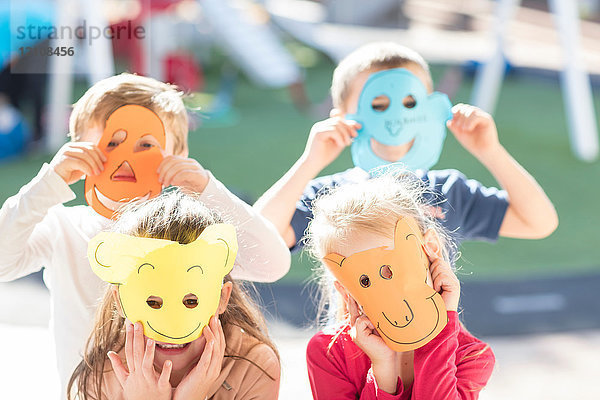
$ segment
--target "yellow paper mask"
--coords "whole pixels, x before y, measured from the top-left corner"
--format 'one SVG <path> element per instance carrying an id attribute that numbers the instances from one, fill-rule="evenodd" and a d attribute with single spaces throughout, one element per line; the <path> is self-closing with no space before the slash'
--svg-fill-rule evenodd
<path id="1" fill-rule="evenodd" d="M 118 291 L 124 315 L 132 322 L 140 321 L 143 325 L 145 336 L 162 342 L 180 344 L 191 342 L 201 336 L 204 327 L 215 313 L 219 303 L 223 279 L 232 269 L 238 249 L 234 226 L 226 224 L 215 224 L 207 227 L 195 241 L 185 245 L 173 241 L 149 238 L 136 237 L 115 233 L 103 232 L 94 237 L 88 244 L 88 258 L 94 272 L 104 281 L 118 285 Z M 197 297 L 197 302 L 189 301 L 190 295 Z"/>
<path id="2" fill-rule="evenodd" d="M 98 175 L 85 177 L 85 197 L 88 204 L 98 213 L 108 218 L 112 218 L 116 209 L 121 205 L 117 202 L 126 202 L 136 198 L 148 199 L 159 195 L 162 189 L 162 185 L 158 180 L 157 170 L 163 158 L 161 150 L 165 148 L 165 129 L 161 120 L 154 112 L 147 108 L 139 105 L 127 105 L 117 108 L 108 118 L 98 146 L 107 158 L 103 171 Z"/>
<path id="3" fill-rule="evenodd" d="M 423 244 L 423 237 L 415 220 L 411 217 L 403 217 L 397 223 L 394 235 L 394 248 L 381 247 L 359 252 L 347 257 L 334 253 L 327 255 L 323 260 L 335 277 L 350 293 L 362 307 L 364 312 L 374 325 L 383 339 L 390 348 L 400 352 L 413 350 L 426 344 L 436 336 L 447 324 L 447 314 L 444 302 L 440 295 L 426 283 L 429 263 Z"/>

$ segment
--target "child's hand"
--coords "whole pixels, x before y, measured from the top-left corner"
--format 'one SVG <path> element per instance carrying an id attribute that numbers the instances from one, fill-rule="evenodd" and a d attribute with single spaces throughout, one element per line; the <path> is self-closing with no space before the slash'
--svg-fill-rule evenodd
<path id="1" fill-rule="evenodd" d="M 155 344 L 154 340 L 148 339 L 147 344 L 144 350 L 144 337 L 141 323 L 136 322 L 135 326 L 127 321 L 125 349 L 127 367 L 126 369 L 117 353 L 111 351 L 108 354 L 114 372 L 123 390 L 123 397 L 127 400 L 139 399 L 140 400 L 171 400 L 172 388 L 169 381 L 172 367 L 172 364 L 170 360 L 165 361 L 161 374 L 156 371 L 153 364 L 154 360 Z"/>
<path id="2" fill-rule="evenodd" d="M 351 328 L 349 334 L 356 345 L 368 355 L 372 363 L 380 365 L 394 362 L 395 358 L 395 352 L 387 346 L 368 317 L 360 312 L 356 301 L 349 295 L 346 301 L 350 316 L 350 322 Z"/>
<path id="3" fill-rule="evenodd" d="M 354 121 L 345 120 L 340 116 L 334 116 L 334 117 L 315 123 L 311 129 L 303 157 L 317 168 L 321 170 L 334 161 L 347 146 L 351 145 L 353 138 L 358 137 L 357 129 L 360 129 L 360 124 Z"/>
<path id="4" fill-rule="evenodd" d="M 107 161 L 105 156 L 96 145 L 90 142 L 69 142 L 61 147 L 49 164 L 59 176 L 69 185 L 73 184 L 79 180 L 84 176 L 98 175 L 104 168 L 103 163 Z"/>
<path id="5" fill-rule="evenodd" d="M 173 400 L 204 399 L 208 396 L 208 391 L 220 373 L 226 345 L 225 338 L 221 323 L 217 316 L 213 316 L 206 327 L 204 329 L 203 334 L 206 339 L 205 348 L 197 364 L 183 379 L 177 387 L 173 396 Z"/>
<path id="6" fill-rule="evenodd" d="M 371 360 L 373 374 L 379 388 L 390 394 L 395 394 L 397 389 L 397 381 L 399 373 L 398 368 L 398 360 L 397 353 L 388 347 L 378 333 L 375 327 L 366 315 L 360 313 L 358 305 L 352 297 L 348 296 L 345 301 L 350 314 L 350 320 L 351 328 L 349 334 L 353 341 Z"/>
<path id="7" fill-rule="evenodd" d="M 195 159 L 172 155 L 165 157 L 159 166 L 157 171 L 159 175 L 159 181 L 164 187 L 173 186 L 177 186 L 198 193 L 202 193 L 209 181 L 209 174 Z"/>
<path id="8" fill-rule="evenodd" d="M 492 116 L 477 107 L 465 104 L 457 104 L 452 108 L 453 118 L 447 122 L 448 128 L 465 149 L 478 158 L 484 158 L 489 152 L 494 150 L 499 146 L 498 133 Z"/>
<path id="9" fill-rule="evenodd" d="M 440 293 L 448 311 L 457 311 L 460 295 L 460 283 L 454 272 L 452 270 L 448 262 L 434 255 L 429 257 L 430 263 L 430 272 L 432 277 L 433 289 L 439 293 Z"/>

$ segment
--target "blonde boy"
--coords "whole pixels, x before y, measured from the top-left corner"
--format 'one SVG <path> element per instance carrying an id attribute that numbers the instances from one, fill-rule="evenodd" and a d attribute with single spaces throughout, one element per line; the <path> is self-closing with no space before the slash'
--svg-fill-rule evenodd
<path id="1" fill-rule="evenodd" d="M 64 145 L 48 164 L 44 164 L 35 178 L 21 189 L 18 194 L 6 200 L 0 211 L 0 229 L 4 236 L 0 244 L 0 281 L 10 281 L 44 268 L 44 280 L 51 293 L 51 327 L 55 342 L 58 368 L 64 399 L 66 385 L 75 366 L 79 363 L 85 340 L 91 328 L 96 305 L 102 294 L 104 285 L 93 273 L 86 258 L 87 241 L 110 224 L 110 220 L 98 214 L 89 206 L 66 207 L 62 204 L 76 197 L 69 186 L 83 177 L 101 173 L 106 158 L 97 145 L 102 135 L 105 121 L 112 112 L 123 105 L 134 104 L 144 106 L 155 112 L 164 123 L 166 134 L 166 145 L 162 150 L 164 158 L 158 169 L 159 179 L 163 186 L 176 186 L 201 194 L 201 198 L 208 207 L 219 211 L 236 225 L 240 244 L 236 265 L 232 273 L 235 278 L 259 281 L 276 281 L 288 271 L 290 262 L 289 251 L 272 225 L 231 193 L 194 159 L 188 158 L 188 119 L 181 95 L 173 86 L 145 77 L 128 74 L 122 74 L 101 81 L 91 87 L 75 105 L 70 120 L 70 134 L 72 141 Z"/>
<path id="2" fill-rule="evenodd" d="M 457 170 L 416 171 L 425 184 L 437 194 L 428 199 L 434 205 L 432 209 L 445 227 L 456 235 L 456 240 L 496 240 L 498 236 L 533 239 L 546 237 L 556 229 L 559 222 L 554 207 L 534 178 L 512 158 L 499 141 L 495 123 L 490 115 L 473 106 L 458 103 L 452 109 L 453 118 L 446 125 L 464 148 L 479 160 L 493 175 L 504 190 L 485 187 L 475 180 L 469 180 Z M 424 59 L 414 51 L 394 43 L 378 42 L 361 47 L 342 60 L 334 72 L 331 90 L 334 108 L 330 113 L 331 118 L 318 122 L 312 127 L 304 153 L 285 175 L 258 200 L 254 207 L 273 222 L 290 248 L 303 246 L 302 237 L 312 215 L 311 204 L 323 188 L 370 179 L 368 172 L 356 167 L 340 173 L 313 179 L 329 164 L 357 137 L 360 125 L 344 116 L 356 113 L 359 97 L 368 78 L 376 72 L 399 68 L 407 70 L 419 79 L 430 94 L 434 89 L 428 66 Z M 371 138 L 371 149 L 376 156 L 389 163 L 401 161 L 411 148 L 415 140 L 398 146 L 385 145 Z M 386 109 L 390 100 L 382 96 L 373 99 L 371 106 L 375 109 Z M 410 107 L 411 98 L 404 98 L 405 106 Z"/>

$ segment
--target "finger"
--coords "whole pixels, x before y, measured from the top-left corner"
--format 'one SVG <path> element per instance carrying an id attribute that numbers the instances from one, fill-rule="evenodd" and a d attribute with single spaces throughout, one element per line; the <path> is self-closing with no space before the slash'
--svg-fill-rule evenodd
<path id="1" fill-rule="evenodd" d="M 108 351 L 107 355 L 111 363 L 112 368 L 119 383 L 123 387 L 128 376 L 129 375 L 127 370 L 123 364 L 121 359 L 118 354 L 113 351 Z"/>
<path id="2" fill-rule="evenodd" d="M 171 155 L 163 158 L 163 159 L 159 165 L 157 172 L 160 177 L 164 172 L 164 171 L 169 169 L 171 166 L 173 164 L 181 161 L 181 158 L 177 156 Z"/>
<path id="3" fill-rule="evenodd" d="M 136 370 L 142 369 L 142 365 L 144 354 L 144 339 L 142 325 L 139 321 L 134 324 L 133 345 L 133 352 L 134 362 Z"/>
<path id="4" fill-rule="evenodd" d="M 201 356 L 194 368 L 190 371 L 189 375 L 193 375 L 197 378 L 203 379 L 206 375 L 209 366 L 211 361 L 213 351 L 214 343 L 207 341 Z M 204 329 L 206 330 L 208 327 L 207 325 Z"/>
<path id="5" fill-rule="evenodd" d="M 103 163 L 107 162 L 107 158 L 103 151 L 101 150 L 100 149 L 98 146 L 94 145 L 94 148 L 97 152 L 100 158 Z"/>
<path id="6" fill-rule="evenodd" d="M 166 387 L 168 384 L 170 387 L 170 377 L 172 369 L 172 363 L 170 360 L 166 360 L 163 366 L 158 382 L 159 387 Z"/>
<path id="7" fill-rule="evenodd" d="M 223 358 L 226 346 L 225 334 L 223 329 L 221 320 L 217 317 L 218 325 L 219 325 L 218 330 L 218 335 L 221 349 L 220 354 L 220 356 L 221 360 Z"/>
<path id="8" fill-rule="evenodd" d="M 99 158 L 95 158 L 95 152 L 89 147 L 82 146 L 74 148 L 65 153 L 75 158 L 85 161 L 92 169 L 96 175 L 100 173 L 103 169 L 103 165 Z"/>
<path id="9" fill-rule="evenodd" d="M 214 372 L 220 370 L 224 350 L 222 346 L 221 337 L 220 327 L 216 317 L 213 317 L 214 323 L 213 330 L 216 334 L 215 340 L 211 356 L 210 363 L 207 368 L 208 372 Z"/>
<path id="10" fill-rule="evenodd" d="M 350 133 L 349 127 L 348 127 L 344 125 L 339 125 L 336 127 L 336 131 L 339 137 L 343 143 L 343 147 L 346 147 L 352 144 L 352 137 Z"/>
<path id="11" fill-rule="evenodd" d="M 474 111 L 472 116 L 467 123 L 467 129 L 472 130 L 476 128 L 480 125 L 485 123 L 487 119 L 485 116 Z"/>
<path id="12" fill-rule="evenodd" d="M 142 368 L 143 374 L 147 380 L 152 381 L 155 375 L 154 372 L 154 367 L 153 365 L 155 353 L 155 341 L 151 339 L 147 339 L 146 343 L 146 347 L 142 363 Z"/>
<path id="13" fill-rule="evenodd" d="M 173 165 L 170 169 L 163 171 L 163 179 L 162 181 L 165 186 L 171 185 L 174 178 L 183 171 L 194 167 L 192 163 L 182 161 L 178 163 Z"/>
<path id="14" fill-rule="evenodd" d="M 195 161 L 196 160 L 188 159 L 177 158 L 166 164 L 159 174 L 159 180 L 164 184 L 170 183 L 173 175 L 175 175 L 177 170 L 188 168 L 198 168 L 200 164 Z"/>
<path id="15" fill-rule="evenodd" d="M 361 337 L 367 336 L 371 333 L 374 328 L 372 324 L 368 318 L 364 315 L 363 315 L 356 319 L 356 331 L 358 336 Z"/>
<path id="16" fill-rule="evenodd" d="M 209 322 L 209 323 L 204 329 L 203 334 L 206 340 L 207 344 L 213 341 L 214 341 L 215 337 L 214 333 L 211 327 L 211 323 L 214 316 L 213 316 Z"/>
<path id="17" fill-rule="evenodd" d="M 332 144 L 337 147 L 344 147 L 344 143 L 335 129 L 336 129 L 334 125 L 331 129 L 328 129 L 324 131 L 320 132 L 318 139 L 320 141 L 327 144 Z"/>
<path id="18" fill-rule="evenodd" d="M 346 120 L 346 122 L 349 126 L 351 128 L 351 132 L 353 137 L 357 137 L 358 135 L 358 129 L 359 131 L 362 127 L 362 125 L 356 121 L 352 120 Z"/>
<path id="19" fill-rule="evenodd" d="M 196 367 L 199 373 L 205 374 L 211 361 L 212 357 L 213 350 L 215 346 L 215 336 L 213 331 L 211 328 L 211 320 L 209 323 L 204 329 L 203 334 L 205 338 L 206 342 L 204 350 Z"/>
<path id="20" fill-rule="evenodd" d="M 345 146 L 349 146 L 352 144 L 353 134 L 353 129 L 347 124 L 343 121 L 340 125 L 342 129 L 341 130 L 342 136 L 344 140 Z"/>
<path id="21" fill-rule="evenodd" d="M 134 372 L 135 368 L 133 352 L 133 326 L 130 321 L 126 321 L 126 336 L 125 347 L 126 361 L 130 372 Z"/>
<path id="22" fill-rule="evenodd" d="M 350 316 L 350 321 L 352 326 L 356 323 L 357 319 L 360 315 L 360 313 L 358 309 L 358 306 L 355 300 L 349 297 L 348 298 L 348 305 Z"/>
<path id="23" fill-rule="evenodd" d="M 440 255 L 433 251 L 425 251 L 426 254 L 430 263 L 432 263 L 440 259 Z"/>
<path id="24" fill-rule="evenodd" d="M 88 176 L 98 175 L 94 167 L 86 158 L 81 155 L 81 152 L 67 152 L 63 155 L 67 158 L 65 165 L 69 165 L 67 167 L 73 171 L 79 171 Z"/>
<path id="25" fill-rule="evenodd" d="M 92 144 L 93 145 L 88 146 L 84 148 L 85 152 L 90 158 L 98 168 L 101 171 L 105 170 L 104 169 L 103 160 L 102 160 L 104 156 L 98 147 Z"/>

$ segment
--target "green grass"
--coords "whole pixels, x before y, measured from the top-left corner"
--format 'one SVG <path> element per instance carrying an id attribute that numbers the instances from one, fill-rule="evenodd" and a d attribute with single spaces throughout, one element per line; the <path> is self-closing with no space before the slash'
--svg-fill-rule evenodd
<path id="1" fill-rule="evenodd" d="M 497 244 L 479 243 L 465 243 L 462 249 L 462 279 L 499 279 L 579 273 L 600 269 L 600 247 L 597 233 L 600 226 L 600 215 L 597 210 L 599 189 L 596 181 L 600 174 L 600 162 L 586 163 L 577 160 L 571 153 L 561 94 L 558 82 L 547 78 L 508 76 L 503 87 L 495 117 L 501 141 L 508 150 L 540 183 L 556 206 L 561 224 L 551 238 L 535 241 L 500 239 Z M 236 90 L 234 117 L 218 121 L 208 121 L 190 134 L 190 155 L 198 160 L 225 184 L 256 199 L 289 168 L 303 150 L 306 138 L 314 119 L 296 110 L 286 90 L 271 90 L 258 88 L 241 79 Z M 0 200 L 4 201 L 35 175 L 42 162 L 50 159 L 51 155 L 38 155 L 0 164 Z M 438 168 L 457 168 L 467 175 L 490 185 L 496 185 L 491 175 L 449 135 Z M 306 71 L 309 95 L 317 103 L 326 97 L 333 65 L 322 59 Z M 300 282 L 308 277 L 312 263 L 307 255 L 295 255 L 291 271 L 283 280 L 290 282 Z M 352 166 L 350 156 L 348 150 L 323 173 L 337 172 Z M 452 102 L 468 101 L 471 89 L 471 79 L 466 79 Z M 216 70 L 207 72 L 208 90 L 215 90 L 218 75 Z M 81 203 L 82 183 L 74 185 L 79 198 L 74 203 Z M 596 93 L 595 111 L 600 115 L 600 95 Z M 440 66 L 433 69 L 434 79 L 444 71 Z M 77 96 L 85 87 L 78 85 Z"/>

